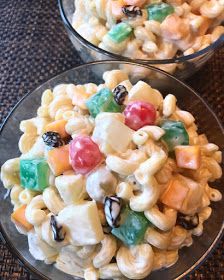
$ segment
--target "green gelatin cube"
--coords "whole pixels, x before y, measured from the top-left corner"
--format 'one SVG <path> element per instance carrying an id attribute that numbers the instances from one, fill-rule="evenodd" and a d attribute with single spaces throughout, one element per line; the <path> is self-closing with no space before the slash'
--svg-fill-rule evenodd
<path id="1" fill-rule="evenodd" d="M 174 13 L 174 7 L 166 3 L 162 3 L 153 4 L 147 7 L 148 13 L 148 18 L 149 20 L 153 20 L 161 22 L 169 15 L 173 13 Z"/>
<path id="2" fill-rule="evenodd" d="M 108 33 L 108 34 L 112 41 L 114 41 L 116 43 L 120 43 L 126 39 L 130 36 L 132 32 L 132 28 L 129 24 L 122 22 L 113 26 L 112 28 Z"/>
<path id="3" fill-rule="evenodd" d="M 49 184 L 49 178 L 50 170 L 48 165 L 45 159 L 21 159 L 20 162 L 20 179 L 22 187 L 35 191 L 43 191 Z"/>
<path id="4" fill-rule="evenodd" d="M 120 227 L 112 229 L 112 234 L 122 241 L 124 244 L 129 245 L 135 245 L 140 243 L 143 241 L 145 233 L 147 229 L 151 224 L 150 223 L 144 215 L 143 213 L 137 212 L 134 211 L 127 207 L 126 206 L 124 213 L 124 221 Z"/>
<path id="5" fill-rule="evenodd" d="M 111 90 L 107 88 L 104 88 L 99 91 L 99 92 L 92 96 L 86 101 L 86 105 L 91 115 L 91 116 L 95 118 L 99 113 L 104 112 L 121 112 L 122 110 L 122 106 L 118 105 L 114 99 L 114 98 L 113 94 Z"/>
<path id="6" fill-rule="evenodd" d="M 177 145 L 189 145 L 189 136 L 182 122 L 169 120 L 162 122 L 161 127 L 164 131 L 165 129 L 165 133 L 161 139 L 162 140 L 165 142 L 170 152 L 172 152 Z"/>

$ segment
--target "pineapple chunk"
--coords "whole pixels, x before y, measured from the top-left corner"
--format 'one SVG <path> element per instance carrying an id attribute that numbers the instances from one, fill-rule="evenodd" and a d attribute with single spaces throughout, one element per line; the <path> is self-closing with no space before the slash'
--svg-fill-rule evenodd
<path id="1" fill-rule="evenodd" d="M 106 147 L 107 152 L 125 152 L 128 148 L 129 145 L 132 140 L 132 138 L 133 130 L 132 130 L 120 121 L 112 114 L 111 115 L 111 116 L 104 119 L 99 119 L 96 123 L 95 129 L 94 129 L 92 137 L 93 141 L 94 141 L 98 144 L 100 148 L 103 153 L 105 152 L 103 148 L 104 147 Z"/>
<path id="2" fill-rule="evenodd" d="M 75 276 L 77 276 L 73 279 L 77 279 L 77 277 L 84 278 L 83 271 L 83 270 L 91 265 L 92 258 L 91 257 L 84 259 L 79 258 L 77 254 L 77 249 L 75 246 L 70 245 L 62 247 L 56 260 L 56 264 L 55 265 L 57 269 L 61 270 L 66 273 Z"/>
<path id="3" fill-rule="evenodd" d="M 75 175 L 73 171 L 71 174 L 66 174 L 56 177 L 55 181 L 55 185 L 58 190 L 59 193 L 66 205 L 67 204 L 71 204 L 80 200 L 86 197 L 85 182 L 84 176 L 80 175 L 81 174 Z"/>
<path id="4" fill-rule="evenodd" d="M 142 81 L 138 81 L 131 89 L 129 92 L 128 97 L 128 102 L 135 101 L 141 101 L 148 102 L 152 104 L 157 108 L 163 102 L 163 98 L 159 91 L 155 89 L 154 90 L 151 86 L 146 83 Z"/>
<path id="5" fill-rule="evenodd" d="M 178 167 L 182 168 L 191 169 L 195 170 L 199 168 L 200 164 L 200 150 L 199 146 L 176 146 L 175 148 L 175 152 L 177 164 Z"/>
<path id="6" fill-rule="evenodd" d="M 59 212 L 58 219 L 59 224 L 65 226 L 67 234 L 71 241 L 73 245 L 79 246 L 92 245 L 96 244 L 102 241 L 104 237 L 103 231 L 101 225 L 97 208 L 95 201 L 86 201 L 79 204 L 73 204 L 66 207 L 61 211 Z"/>
<path id="7" fill-rule="evenodd" d="M 38 234 L 33 230 L 28 233 L 28 240 L 29 250 L 32 256 L 37 260 L 45 261 L 47 263 L 53 263 L 55 260 L 58 254 L 58 251 L 54 248 L 50 246 L 38 236 Z"/>

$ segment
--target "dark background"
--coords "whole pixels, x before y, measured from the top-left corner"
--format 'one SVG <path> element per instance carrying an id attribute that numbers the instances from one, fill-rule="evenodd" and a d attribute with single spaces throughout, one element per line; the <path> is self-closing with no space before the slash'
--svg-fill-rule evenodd
<path id="1" fill-rule="evenodd" d="M 25 94 L 52 77 L 64 71 L 82 63 L 78 55 L 69 40 L 61 21 L 56 0 L 0 0 L 0 124 L 16 103 Z M 216 114 L 224 125 L 224 49 L 217 51 L 211 60 L 197 73 L 191 79 L 187 81 L 193 88 L 199 92 Z M 224 240 L 222 240 L 217 248 L 205 263 L 191 275 L 186 279 L 207 279 L 224 280 Z M 4 244 L 0 240 L 0 280 L 23 280 L 32 279 L 26 271 L 12 255 Z"/>

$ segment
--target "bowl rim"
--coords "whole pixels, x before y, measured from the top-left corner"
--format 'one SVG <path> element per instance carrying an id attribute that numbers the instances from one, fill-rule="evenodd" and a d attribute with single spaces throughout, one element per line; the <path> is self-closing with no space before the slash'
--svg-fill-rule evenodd
<path id="1" fill-rule="evenodd" d="M 129 57 L 124 56 L 110 52 L 100 48 L 83 38 L 72 26 L 65 13 L 63 0 L 58 0 L 59 9 L 62 20 L 64 24 L 81 43 L 92 50 L 93 50 L 106 56 L 108 56 L 108 59 L 121 60 L 122 60 L 139 63 L 142 64 L 168 64 L 185 62 L 186 63 L 193 59 L 206 54 L 210 51 L 220 47 L 224 44 L 224 34 L 223 34 L 215 41 L 211 44 L 205 48 L 194 53 L 186 56 L 182 55 L 183 56 L 176 57 L 169 59 L 154 60 L 140 59 L 132 59 Z"/>
<path id="2" fill-rule="evenodd" d="M 20 104 L 35 91 L 39 90 L 43 86 L 48 83 L 58 78 L 62 75 L 65 75 L 71 71 L 76 70 L 90 66 L 94 65 L 107 64 L 127 64 L 141 67 L 158 72 L 174 80 L 182 86 L 193 92 L 195 96 L 199 99 L 210 112 L 213 116 L 218 124 L 223 135 L 224 135 L 224 128 L 216 115 L 206 102 L 204 100 L 195 90 L 185 83 L 168 73 L 155 67 L 148 65 L 144 65 L 128 61 L 108 60 L 102 61 L 96 61 L 87 63 L 77 66 L 71 68 L 56 75 L 45 81 L 34 89 L 25 94 L 15 105 L 8 114 L 6 118 L 4 119 L 0 128 L 0 137 L 11 116 Z M 27 261 L 16 248 L 8 237 L 6 231 L 3 226 L 0 219 L 0 238 L 3 242 L 9 249 L 18 259 L 21 265 L 25 267 L 31 274 L 37 277 L 41 277 L 41 280 L 53 280 L 43 274 Z M 217 246 L 219 242 L 224 234 L 224 219 L 222 225 L 216 237 L 212 243 L 201 257 L 188 269 L 174 279 L 174 280 L 178 280 L 182 279 L 194 271 L 207 259 Z"/>

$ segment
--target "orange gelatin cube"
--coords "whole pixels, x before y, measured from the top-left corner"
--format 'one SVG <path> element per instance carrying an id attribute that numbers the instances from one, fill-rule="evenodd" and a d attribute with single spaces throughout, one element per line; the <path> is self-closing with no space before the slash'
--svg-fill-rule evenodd
<path id="1" fill-rule="evenodd" d="M 189 188 L 177 179 L 175 178 L 171 180 L 166 190 L 163 194 L 161 198 L 161 202 L 166 205 L 174 209 L 179 210 L 180 210 L 185 199 L 189 191 Z"/>
<path id="2" fill-rule="evenodd" d="M 200 150 L 199 146 L 176 146 L 175 149 L 175 154 L 176 158 L 177 166 L 181 168 L 191 169 L 195 170 L 199 168 L 200 164 Z"/>
<path id="3" fill-rule="evenodd" d="M 69 161 L 69 145 L 67 145 L 57 148 L 55 148 L 51 150 L 48 152 L 47 161 L 54 175 L 56 176 L 60 175 L 66 171 L 71 170 L 72 170 L 72 168 Z"/>
<path id="4" fill-rule="evenodd" d="M 26 205 L 22 205 L 22 206 L 16 209 L 11 215 L 12 220 L 14 221 L 25 228 L 25 230 L 30 231 L 33 227 L 33 225 L 28 222 L 25 216 L 25 213 Z"/>
<path id="5" fill-rule="evenodd" d="M 113 16 L 117 19 L 121 19 L 124 15 L 122 11 L 122 8 L 125 4 L 123 0 L 118 0 L 116 1 L 111 1 L 111 9 Z"/>
<path id="6" fill-rule="evenodd" d="M 46 132 L 51 131 L 53 131 L 59 133 L 62 138 L 65 138 L 69 136 L 70 135 L 66 132 L 65 127 L 65 126 L 67 122 L 66 120 L 59 120 L 52 122 L 46 125 Z"/>

